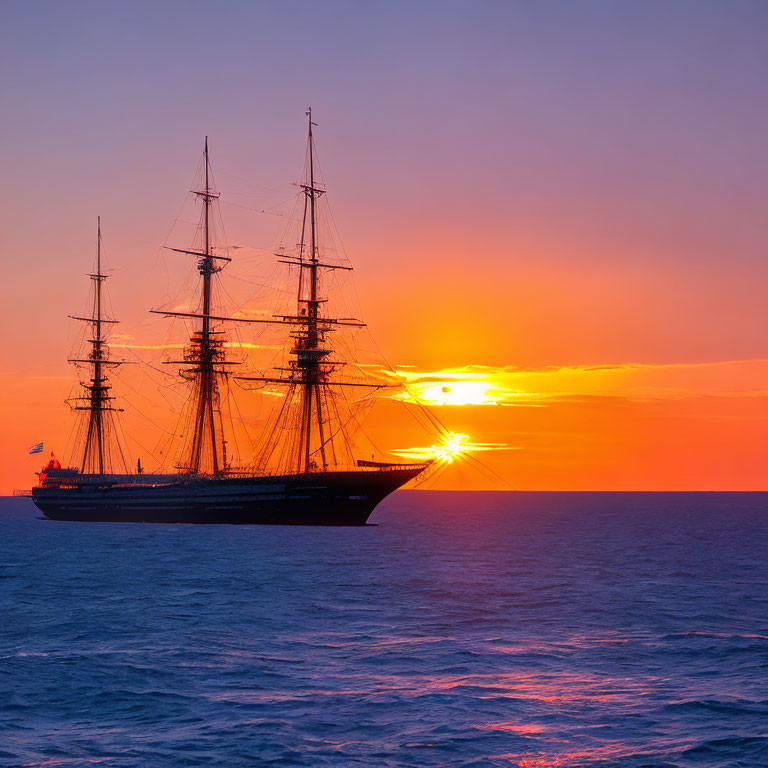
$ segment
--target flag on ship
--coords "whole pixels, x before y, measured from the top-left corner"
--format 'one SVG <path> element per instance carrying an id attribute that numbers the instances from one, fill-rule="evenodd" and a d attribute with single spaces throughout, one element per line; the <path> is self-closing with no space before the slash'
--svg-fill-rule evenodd
<path id="1" fill-rule="evenodd" d="M 43 442 L 39 442 L 41 443 L 36 444 L 29 448 L 28 452 L 31 456 L 31 454 L 41 453 L 43 450 Z"/>

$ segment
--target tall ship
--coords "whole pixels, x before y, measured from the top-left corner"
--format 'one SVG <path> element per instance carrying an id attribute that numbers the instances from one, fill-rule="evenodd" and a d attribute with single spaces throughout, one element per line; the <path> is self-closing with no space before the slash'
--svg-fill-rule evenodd
<path id="1" fill-rule="evenodd" d="M 224 313 L 216 301 L 216 279 L 232 258 L 212 243 L 212 208 L 218 196 L 211 182 L 207 137 L 203 156 L 202 188 L 192 191 L 202 204 L 198 235 L 190 247 L 169 249 L 197 261 L 197 305 L 184 312 L 175 308 L 150 311 L 191 324 L 192 330 L 179 359 L 163 361 L 175 366 L 189 390 L 181 417 L 182 447 L 172 472 L 146 473 L 138 461 L 135 472 L 130 472 L 109 374 L 123 362 L 111 357 L 108 331 L 117 321 L 105 311 L 101 226 L 99 219 L 95 271 L 89 275 L 93 285 L 91 311 L 73 318 L 86 325 L 86 351 L 69 360 L 87 372 L 72 406 L 80 415 L 73 466 L 61 466 L 53 459 L 38 475 L 38 485 L 32 489 L 33 501 L 46 517 L 54 520 L 129 522 L 339 525 L 363 525 L 381 500 L 428 469 L 430 462 L 394 463 L 357 457 L 353 430 L 357 415 L 347 405 L 356 398 L 348 392 L 372 392 L 382 385 L 346 375 L 347 363 L 333 344 L 335 331 L 365 325 L 355 318 L 330 316 L 323 290 L 324 275 L 352 267 L 325 257 L 319 243 L 318 202 L 326 189 L 317 180 L 312 114 L 308 111 L 307 161 L 300 189 L 300 232 L 296 246 L 276 255 L 292 274 L 292 307 L 278 314 L 243 317 Z M 261 431 L 248 462 L 237 466 L 228 455 L 228 442 L 224 433 L 223 390 L 234 382 L 244 390 L 271 387 L 280 398 L 274 414 Z M 283 363 L 275 370 L 239 372 L 242 362 L 231 358 L 228 328 L 266 324 L 282 329 L 288 345 Z"/>

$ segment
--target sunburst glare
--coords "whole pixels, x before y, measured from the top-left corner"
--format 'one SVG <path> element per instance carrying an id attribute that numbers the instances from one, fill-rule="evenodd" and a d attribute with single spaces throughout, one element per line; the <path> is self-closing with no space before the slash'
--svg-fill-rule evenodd
<path id="1" fill-rule="evenodd" d="M 448 464 L 468 454 L 480 451 L 501 450 L 509 450 L 510 446 L 500 443 L 479 443 L 471 441 L 469 435 L 452 432 L 447 432 L 439 443 L 426 447 L 416 447 L 392 450 L 389 452 L 403 458 L 418 460 L 434 460 L 440 463 Z"/>

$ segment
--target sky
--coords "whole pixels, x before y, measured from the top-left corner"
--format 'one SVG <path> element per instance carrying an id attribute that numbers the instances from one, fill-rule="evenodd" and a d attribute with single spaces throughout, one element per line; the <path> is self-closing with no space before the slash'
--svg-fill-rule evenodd
<path id="1" fill-rule="evenodd" d="M 231 269 L 246 302 L 244 277 L 269 273 L 303 166 L 307 106 L 314 109 L 319 157 L 334 221 L 354 272 L 357 301 L 379 349 L 401 383 L 474 451 L 436 472 L 428 487 L 581 490 L 768 490 L 768 234 L 764 210 L 768 196 L 768 6 L 761 2 L 297 2 L 21 2 L 0 2 L 1 247 L 6 269 L 0 288 L 4 341 L 0 358 L 0 493 L 32 486 L 40 461 L 26 449 L 39 441 L 62 455 L 74 420 L 64 402 L 77 375 L 67 363 L 77 333 L 67 316 L 83 310 L 94 256 L 96 215 L 102 216 L 111 298 L 124 342 L 163 337 L 163 321 L 147 312 L 175 295 L 185 275 L 161 250 L 180 219 L 207 134 L 228 244 L 245 257 Z M 389 417 L 389 401 L 367 428 L 389 452 L 431 447 L 434 437 Z M 157 441 L 151 422 L 128 408 L 121 416 L 136 454 Z"/>

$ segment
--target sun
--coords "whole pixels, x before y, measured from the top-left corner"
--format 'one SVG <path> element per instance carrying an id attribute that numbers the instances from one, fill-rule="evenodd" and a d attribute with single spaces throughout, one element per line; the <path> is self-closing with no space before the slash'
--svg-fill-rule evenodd
<path id="1" fill-rule="evenodd" d="M 450 405 L 458 406 L 495 404 L 497 400 L 491 383 L 486 380 L 461 380 L 426 382 L 413 382 L 408 384 L 408 397 L 416 397 L 422 404 L 443 406 Z"/>
<path id="2" fill-rule="evenodd" d="M 492 444 L 472 443 L 468 435 L 452 432 L 446 432 L 441 438 L 440 442 L 427 447 L 417 447 L 391 450 L 390 452 L 404 458 L 419 460 L 429 460 L 444 464 L 448 464 L 473 451 L 480 450 L 489 450 Z"/>
<path id="3" fill-rule="evenodd" d="M 442 443 L 431 446 L 432 456 L 439 461 L 450 463 L 463 455 L 470 447 L 468 435 L 450 432 L 443 437 Z"/>

